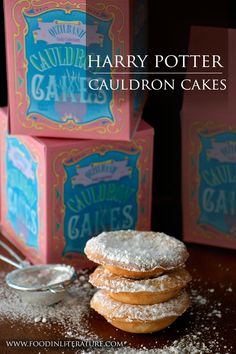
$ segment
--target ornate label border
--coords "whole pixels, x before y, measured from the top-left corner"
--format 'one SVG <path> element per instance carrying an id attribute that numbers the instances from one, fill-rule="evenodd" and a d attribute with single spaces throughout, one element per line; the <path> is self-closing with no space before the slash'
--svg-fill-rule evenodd
<path id="1" fill-rule="evenodd" d="M 4 215 L 4 228 L 8 234 L 10 238 L 14 238 L 15 241 L 23 251 L 26 255 L 26 250 L 30 250 L 29 256 L 35 263 L 38 262 L 46 261 L 46 254 L 45 252 L 47 240 L 46 241 L 45 227 L 46 223 L 45 216 L 45 209 L 43 205 L 45 196 L 43 191 L 44 187 L 44 174 L 42 166 L 43 157 L 43 153 L 38 149 L 34 143 L 27 138 L 17 137 L 20 144 L 23 144 L 30 153 L 33 159 L 38 165 L 37 171 L 38 193 L 38 243 L 39 247 L 37 250 L 26 245 L 16 234 L 7 218 L 6 188 L 2 188 L 3 199 L 6 200 L 2 206 L 2 215 Z M 5 158 L 6 154 L 6 138 L 2 145 L 2 155 L 5 159 L 1 162 L 4 169 L 1 174 L 2 181 L 2 185 L 6 187 L 7 180 L 7 174 Z"/>
<path id="2" fill-rule="evenodd" d="M 222 134 L 236 131 L 236 125 L 232 124 L 227 125 L 222 123 L 222 124 L 212 121 L 204 122 L 198 121 L 191 125 L 189 132 L 190 150 L 188 156 L 188 161 L 190 177 L 189 190 L 188 194 L 189 196 L 189 211 L 191 230 L 192 235 L 196 239 L 200 238 L 213 241 L 213 240 L 217 240 L 222 241 L 222 237 L 227 241 L 231 242 L 235 242 L 235 235 L 226 234 L 221 232 L 212 226 L 208 225 L 203 225 L 197 224 L 201 211 L 199 205 L 199 197 L 198 192 L 200 187 L 199 164 L 199 156 L 202 150 L 201 140 L 197 136 L 204 135 L 209 136 L 213 136 L 217 134 Z"/>
<path id="3" fill-rule="evenodd" d="M 63 223 L 65 214 L 64 195 L 64 184 L 66 180 L 66 173 L 62 165 L 68 160 L 71 160 L 71 164 L 77 163 L 80 160 L 92 154 L 99 154 L 103 155 L 109 151 L 118 151 L 126 154 L 133 155 L 140 154 L 137 164 L 137 168 L 139 172 L 139 186 L 137 196 L 137 222 L 136 229 L 141 230 L 148 229 L 150 213 L 149 206 L 151 196 L 149 191 L 150 187 L 151 170 L 150 167 L 152 153 L 150 141 L 146 138 L 139 138 L 134 142 L 125 144 L 124 142 L 118 142 L 114 144 L 106 144 L 102 143 L 96 146 L 88 147 L 82 150 L 78 148 L 68 149 L 60 153 L 53 159 L 53 202 L 52 207 L 53 211 L 52 215 L 53 219 L 52 221 L 53 229 L 52 231 L 53 243 L 57 249 L 56 253 L 62 254 L 65 246 Z"/>
<path id="4" fill-rule="evenodd" d="M 123 114 L 125 115 L 125 110 L 123 110 L 124 103 L 126 99 L 125 91 L 113 91 L 113 98 L 110 104 L 110 109 L 112 113 L 114 120 L 112 121 L 106 117 L 99 118 L 95 121 L 85 124 L 78 125 L 74 122 L 70 121 L 65 124 L 54 122 L 47 118 L 38 114 L 31 114 L 26 116 L 27 109 L 29 105 L 29 98 L 27 94 L 27 71 L 28 63 L 25 51 L 25 36 L 28 32 L 28 28 L 27 24 L 24 20 L 24 13 L 33 11 L 34 15 L 26 14 L 33 17 L 54 10 L 62 10 L 68 13 L 77 10 L 86 12 L 101 20 L 113 20 L 109 35 L 112 41 L 112 52 L 113 54 L 119 49 L 121 56 L 125 54 L 125 42 L 123 38 L 125 25 L 124 13 L 120 7 L 102 2 L 95 5 L 89 5 L 84 1 L 70 1 L 18 0 L 15 4 L 12 10 L 12 14 L 14 23 L 14 68 L 15 72 L 14 78 L 16 98 L 16 102 L 17 118 L 21 126 L 27 129 L 43 130 L 44 129 L 79 132 L 80 131 L 86 133 L 91 132 L 103 135 L 117 134 L 124 130 L 125 124 L 125 120 Z M 111 74 L 112 79 L 114 77 L 115 69 Z M 20 51 L 16 49 L 22 47 Z M 21 67 L 17 63 L 22 63 Z"/>

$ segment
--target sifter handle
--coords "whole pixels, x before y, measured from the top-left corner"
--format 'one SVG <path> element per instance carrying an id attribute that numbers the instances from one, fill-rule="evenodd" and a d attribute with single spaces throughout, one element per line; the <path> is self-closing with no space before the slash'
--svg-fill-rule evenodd
<path id="1" fill-rule="evenodd" d="M 0 239 L 0 246 L 8 252 L 18 263 L 15 262 L 2 255 L 1 256 L 1 260 L 2 260 L 18 268 L 20 268 L 24 267 L 24 263 L 25 261 L 21 258 L 6 244 L 2 241 Z"/>
<path id="2" fill-rule="evenodd" d="M 1 260 L 19 269 L 23 268 L 21 267 L 23 266 L 19 263 L 17 263 L 10 259 L 0 254 L 0 260 Z"/>

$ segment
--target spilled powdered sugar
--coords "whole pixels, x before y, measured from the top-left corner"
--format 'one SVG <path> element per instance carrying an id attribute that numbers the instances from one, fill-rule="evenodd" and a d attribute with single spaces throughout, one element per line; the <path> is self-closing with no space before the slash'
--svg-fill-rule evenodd
<path id="1" fill-rule="evenodd" d="M 182 266 L 188 258 L 188 253 L 184 244 L 180 241 L 163 233 L 134 231 L 128 230 L 130 231 L 120 231 L 104 232 L 98 236 L 93 238 L 88 241 L 85 250 L 85 252 L 89 258 L 95 261 L 98 256 L 100 264 L 114 265 L 132 271 L 145 271 L 157 268 L 172 269 Z"/>
<path id="2" fill-rule="evenodd" d="M 5 273 L 0 273 L 0 318 L 10 320 L 11 322 L 20 321 L 27 324 L 42 322 L 50 326 L 54 323 L 59 324 L 62 329 L 63 335 L 67 335 L 67 332 L 73 332 L 73 335 L 76 335 L 78 339 L 85 339 L 88 331 L 88 326 L 86 319 L 89 309 L 89 305 L 90 299 L 94 292 L 94 290 L 87 281 L 89 275 L 83 276 L 83 282 L 79 279 L 75 281 L 73 285 L 68 291 L 65 298 L 59 303 L 53 306 L 39 306 L 23 302 L 17 292 L 7 287 L 4 282 Z M 97 335 L 91 333 L 91 338 L 97 338 Z"/>
<path id="3" fill-rule="evenodd" d="M 90 351 L 86 351 L 78 352 L 78 354 L 103 354 L 107 353 L 118 354 L 201 354 L 205 353 L 208 354 L 212 354 L 212 351 L 205 344 L 198 341 L 197 336 L 187 335 L 178 341 L 174 341 L 171 346 L 164 346 L 163 349 L 148 349 L 143 346 L 141 349 L 136 349 L 129 347 L 117 349 L 109 349 L 105 351 L 103 350 Z M 216 354 L 221 354 L 220 352 Z"/>
<path id="4" fill-rule="evenodd" d="M 148 336 L 150 344 L 147 349 L 144 345 L 136 344 L 142 340 L 136 341 L 136 338 L 143 338 L 142 335 L 131 335 L 115 329 L 110 339 L 114 341 L 124 341 L 124 346 L 116 349 L 114 348 L 80 348 L 71 351 L 71 353 L 82 354 L 88 353 L 93 354 L 148 354 L 201 354 L 205 353 L 214 354 L 235 354 L 235 348 L 230 347 L 224 337 L 224 329 L 222 326 L 222 320 L 226 319 L 230 315 L 232 310 L 223 307 L 224 297 L 221 302 L 212 300 L 212 293 L 201 287 L 201 279 L 194 279 L 191 292 L 191 298 L 192 306 L 183 318 L 173 326 L 152 336 Z M 105 320 L 94 313 L 89 317 L 89 303 L 94 291 L 91 286 L 87 283 L 88 277 L 87 273 L 80 273 L 78 279 L 72 287 L 64 300 L 56 305 L 48 307 L 41 307 L 29 305 L 25 305 L 14 291 L 6 286 L 4 280 L 6 274 L 0 271 L 0 322 L 3 321 L 3 327 L 6 320 L 24 329 L 24 324 L 30 324 L 48 332 L 52 331 L 54 325 L 59 325 L 60 329 L 60 338 L 68 340 L 99 341 L 103 341 L 108 338 L 102 336 L 103 331 L 97 332 L 96 326 L 90 324 L 95 320 L 98 322 L 98 326 L 105 328 Z M 235 290 L 229 284 L 223 288 L 223 296 L 231 297 Z M 63 353 L 59 350 L 54 351 L 49 348 L 48 353 Z M 205 288 L 209 285 L 204 284 Z M 221 314 L 222 319 L 218 318 Z M 229 287 L 232 291 L 228 291 Z M 217 288 L 214 292 L 218 292 Z"/>

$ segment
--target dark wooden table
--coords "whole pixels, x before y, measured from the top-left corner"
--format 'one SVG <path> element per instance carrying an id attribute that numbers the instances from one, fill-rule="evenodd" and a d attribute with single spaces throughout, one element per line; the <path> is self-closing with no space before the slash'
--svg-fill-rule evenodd
<path id="1" fill-rule="evenodd" d="M 159 333 L 143 335 L 133 335 L 117 330 L 105 322 L 104 319 L 91 310 L 88 314 L 91 328 L 103 341 L 113 339 L 119 341 L 126 341 L 128 345 L 137 348 L 163 348 L 164 345 L 171 345 L 175 339 L 179 343 L 183 337 L 196 335 L 196 340 L 211 348 L 211 353 L 232 354 L 236 354 L 236 264 L 235 251 L 197 245 L 188 245 L 190 256 L 188 263 L 188 268 L 194 278 L 190 290 L 192 294 L 193 305 L 184 316 L 176 321 L 176 323 L 169 328 Z M 22 339 L 35 340 L 64 340 L 63 336 L 58 325 L 52 325 L 51 330 L 44 330 L 43 327 L 25 324 L 20 321 L 13 324 L 0 318 L 0 353 L 42 353 L 46 352 L 51 353 L 76 353 L 73 349 L 65 350 L 49 348 L 46 350 L 19 348 L 6 348 L 6 340 L 18 340 Z M 0 271 L 11 271 L 12 267 L 0 262 Z M 192 354 L 190 346 L 188 351 L 183 350 L 183 354 L 187 353 Z M 93 353 L 99 353 L 98 350 Z"/>

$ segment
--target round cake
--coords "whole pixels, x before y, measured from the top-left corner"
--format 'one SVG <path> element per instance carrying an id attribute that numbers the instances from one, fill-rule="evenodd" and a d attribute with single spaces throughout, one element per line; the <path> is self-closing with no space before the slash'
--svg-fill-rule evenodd
<path id="1" fill-rule="evenodd" d="M 118 301 L 129 304 L 135 304 L 139 305 L 144 304 L 157 304 L 168 300 L 177 296 L 180 291 L 191 281 L 191 275 L 184 269 L 176 269 L 158 277 L 147 279 L 131 279 L 122 277 L 115 275 L 100 265 L 90 276 L 89 280 L 92 285 L 102 290 L 106 290 L 110 297 Z"/>
<path id="2" fill-rule="evenodd" d="M 92 308 L 106 319 L 110 323 L 114 326 L 122 330 L 133 333 L 149 333 L 158 331 L 163 329 L 171 324 L 186 311 L 190 303 L 188 294 L 183 289 L 177 297 L 163 303 L 152 305 L 132 305 L 119 302 L 111 298 L 107 292 L 103 290 L 99 290 L 93 297 L 90 303 Z"/>
<path id="3" fill-rule="evenodd" d="M 89 259 L 103 266 L 114 274 L 124 277 L 133 278 L 146 278 L 155 277 L 165 272 L 173 269 L 182 267 L 188 258 L 188 253 L 184 244 L 180 241 L 163 233 L 140 231 L 129 231 L 120 231 L 104 232 L 88 241 L 85 248 L 85 253 Z"/>

